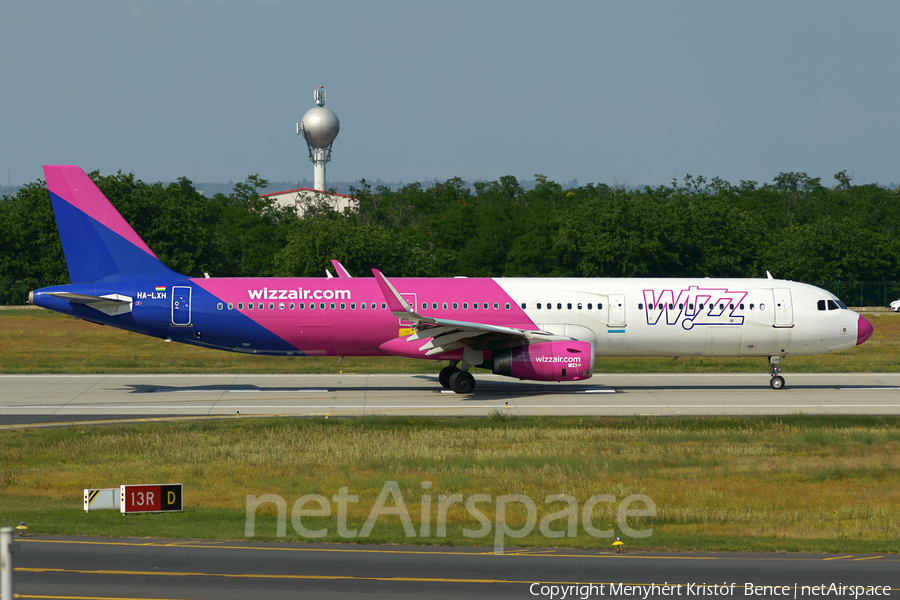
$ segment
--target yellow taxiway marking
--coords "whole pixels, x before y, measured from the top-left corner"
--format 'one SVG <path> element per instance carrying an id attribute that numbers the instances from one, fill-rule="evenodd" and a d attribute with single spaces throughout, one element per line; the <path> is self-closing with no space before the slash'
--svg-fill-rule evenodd
<path id="1" fill-rule="evenodd" d="M 248 579 L 316 580 L 332 580 L 339 581 L 343 580 L 366 581 L 441 583 L 477 583 L 526 584 L 535 583 L 531 580 L 522 580 L 449 578 L 392 577 L 359 576 L 345 575 L 318 575 L 272 574 L 226 573 L 184 572 L 158 571 L 104 570 L 100 569 L 96 570 L 49 568 L 15 568 L 19 572 L 109 575 L 145 576 L 196 577 L 214 577 Z M 577 582 L 547 582 L 558 584 L 574 584 Z M 640 585 L 638 584 L 624 584 L 628 585 Z"/>
<path id="2" fill-rule="evenodd" d="M 517 548 L 509 549 L 502 555 L 497 555 L 490 549 L 466 551 L 396 549 L 314 547 L 295 547 L 244 545 L 235 545 L 226 541 L 177 541 L 123 542 L 83 540 L 69 540 L 25 538 L 16 541 L 27 543 L 72 544 L 114 546 L 132 546 L 193 548 L 202 549 L 245 550 L 287 552 L 301 552 L 432 555 L 465 556 L 479 555 L 490 556 L 523 556 L 569 558 L 642 559 L 701 561 L 724 561 L 731 560 L 754 561 L 789 561 L 832 560 L 853 558 L 853 555 L 830 557 L 823 559 L 817 556 L 793 557 L 788 556 L 750 557 L 735 554 L 731 556 L 695 556 L 615 553 L 610 550 L 601 550 L 596 553 L 575 554 L 567 553 L 565 549 L 530 548 Z M 866 560 L 885 557 L 884 555 L 863 557 L 853 560 Z"/>

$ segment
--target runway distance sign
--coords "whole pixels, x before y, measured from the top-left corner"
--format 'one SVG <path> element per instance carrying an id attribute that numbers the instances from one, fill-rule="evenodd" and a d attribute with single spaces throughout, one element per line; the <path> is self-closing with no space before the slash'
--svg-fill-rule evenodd
<path id="1" fill-rule="evenodd" d="M 182 484 L 158 484 L 124 485 L 120 486 L 120 512 L 124 513 L 182 511 Z"/>

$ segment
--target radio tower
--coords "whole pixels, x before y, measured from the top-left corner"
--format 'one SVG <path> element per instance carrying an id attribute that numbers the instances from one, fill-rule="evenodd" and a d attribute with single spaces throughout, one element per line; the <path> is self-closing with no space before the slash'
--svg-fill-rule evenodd
<path id="1" fill-rule="evenodd" d="M 308 111 L 297 125 L 297 134 L 302 135 L 308 144 L 309 159 L 314 165 L 314 189 L 320 191 L 326 191 L 325 164 L 330 161 L 332 145 L 340 130 L 340 121 L 334 112 L 325 107 L 325 94 L 324 85 L 313 92 L 316 106 Z"/>

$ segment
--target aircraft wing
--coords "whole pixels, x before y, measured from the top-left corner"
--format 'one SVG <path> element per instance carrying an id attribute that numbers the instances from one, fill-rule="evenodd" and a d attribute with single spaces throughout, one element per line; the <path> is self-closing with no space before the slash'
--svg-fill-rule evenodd
<path id="1" fill-rule="evenodd" d="M 522 329 L 481 323 L 460 321 L 423 316 L 417 313 L 414 308 L 408 305 L 387 278 L 378 269 L 373 269 L 373 273 L 384 296 L 389 309 L 395 317 L 415 323 L 416 332 L 405 339 L 409 341 L 432 338 L 419 349 L 427 351 L 426 356 L 443 353 L 467 346 L 474 348 L 481 346 L 508 347 L 519 346 L 534 341 L 546 341 L 569 340 L 573 338 L 556 335 L 546 331 Z"/>
<path id="2" fill-rule="evenodd" d="M 131 312 L 132 308 L 132 298 L 115 294 L 111 294 L 103 296 L 95 296 L 66 292 L 49 292 L 48 295 L 60 298 L 67 300 L 71 304 L 82 304 L 109 315 L 125 314 Z"/>

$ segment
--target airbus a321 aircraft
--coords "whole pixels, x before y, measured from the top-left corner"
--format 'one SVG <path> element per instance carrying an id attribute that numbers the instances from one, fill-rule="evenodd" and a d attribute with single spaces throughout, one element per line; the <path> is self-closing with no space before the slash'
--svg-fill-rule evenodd
<path id="1" fill-rule="evenodd" d="M 439 374 L 440 384 L 458 393 L 472 392 L 476 383 L 469 369 L 479 367 L 522 380 L 573 381 L 592 377 L 595 356 L 732 356 L 768 358 L 772 389 L 784 387 L 779 364 L 785 356 L 835 352 L 864 343 L 872 335 L 872 325 L 827 291 L 806 284 L 772 279 L 389 278 L 373 269 L 374 278 L 352 278 L 336 260 L 337 278 L 190 278 L 168 269 L 153 253 L 82 170 L 75 166 L 44 166 L 44 170 L 72 284 L 37 289 L 29 294 L 30 303 L 88 321 L 164 339 L 210 348 L 252 354 L 295 356 L 360 356 L 389 355 L 450 362 Z"/>

